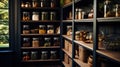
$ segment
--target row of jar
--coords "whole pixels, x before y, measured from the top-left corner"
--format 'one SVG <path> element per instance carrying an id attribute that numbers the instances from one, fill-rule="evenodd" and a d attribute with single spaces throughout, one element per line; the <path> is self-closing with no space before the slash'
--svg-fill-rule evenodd
<path id="1" fill-rule="evenodd" d="M 53 12 L 48 12 L 45 11 L 41 12 L 31 12 L 33 13 L 29 12 L 22 12 L 22 19 L 23 21 L 27 21 L 32 20 L 33 21 L 46 20 L 56 20 L 57 19 L 56 16 L 56 12 L 52 11 Z"/>
<path id="2" fill-rule="evenodd" d="M 33 8 L 38 7 L 48 7 L 55 8 L 56 6 L 57 1 L 55 0 L 33 0 L 31 1 L 24 1 L 26 2 L 22 1 L 21 3 L 21 7 L 27 7 L 25 8 L 31 7 L 35 7 Z"/>
<path id="3" fill-rule="evenodd" d="M 60 27 L 55 28 L 54 25 L 46 25 L 48 26 L 44 25 L 39 25 L 38 27 L 34 29 L 30 29 L 30 25 L 23 25 L 23 28 L 22 33 L 25 34 L 31 34 L 29 33 L 38 34 L 60 34 Z"/>
<path id="4" fill-rule="evenodd" d="M 58 55 L 58 51 L 52 50 L 54 51 L 23 51 L 22 54 L 22 60 L 26 61 L 29 60 L 36 60 L 41 59 L 41 60 L 54 59 L 58 59 L 59 58 Z"/>
<path id="5" fill-rule="evenodd" d="M 42 46 L 46 47 L 53 46 L 60 46 L 60 38 L 59 37 L 55 37 L 51 38 L 52 37 L 39 38 L 35 37 L 37 38 L 24 38 L 22 39 L 23 43 L 22 46 L 25 47 L 38 47 Z"/>

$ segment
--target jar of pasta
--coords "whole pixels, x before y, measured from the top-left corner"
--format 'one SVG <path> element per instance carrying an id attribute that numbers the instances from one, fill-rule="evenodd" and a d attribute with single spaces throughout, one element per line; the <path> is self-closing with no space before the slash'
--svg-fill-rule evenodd
<path id="1" fill-rule="evenodd" d="M 39 47 L 39 38 L 33 38 L 32 43 L 32 47 Z"/>
<path id="2" fill-rule="evenodd" d="M 47 28 L 47 34 L 54 34 L 54 29 L 53 25 L 48 25 Z"/>
<path id="3" fill-rule="evenodd" d="M 23 29 L 22 33 L 25 34 L 29 34 L 30 32 L 29 25 L 23 25 Z"/>
<path id="4" fill-rule="evenodd" d="M 45 25 L 39 25 L 39 34 L 46 34 L 46 32 Z"/>

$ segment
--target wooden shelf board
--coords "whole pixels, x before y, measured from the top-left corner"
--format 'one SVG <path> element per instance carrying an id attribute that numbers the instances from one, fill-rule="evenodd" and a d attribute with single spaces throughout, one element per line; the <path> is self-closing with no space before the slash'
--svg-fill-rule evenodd
<path id="1" fill-rule="evenodd" d="M 107 18 L 97 18 L 97 21 L 100 22 L 119 22 L 120 21 L 120 17 L 109 17 Z"/>
<path id="2" fill-rule="evenodd" d="M 34 21 L 30 20 L 28 21 L 22 21 L 20 22 L 29 23 L 37 23 L 44 22 L 42 23 L 47 22 L 54 22 L 52 23 L 56 22 L 59 23 L 57 22 L 62 22 L 59 20 L 44 20 Z"/>
<path id="3" fill-rule="evenodd" d="M 75 43 L 80 45 L 91 50 L 93 50 L 93 44 L 86 43 L 82 41 L 78 41 L 74 40 Z"/>
<path id="4" fill-rule="evenodd" d="M 63 61 L 62 62 L 65 67 L 70 67 L 70 65 Z"/>
<path id="5" fill-rule="evenodd" d="M 93 19 L 82 19 L 80 20 L 75 20 L 75 22 L 93 22 Z"/>
<path id="6" fill-rule="evenodd" d="M 54 36 L 52 35 L 57 36 L 61 34 L 33 34 L 29 33 L 31 34 L 21 34 L 21 36 Z"/>
<path id="7" fill-rule="evenodd" d="M 71 53 L 64 49 L 62 49 L 71 59 L 72 57 L 72 53 Z"/>
<path id="8" fill-rule="evenodd" d="M 52 48 L 60 48 L 60 46 L 51 46 L 49 47 L 21 47 L 21 49 L 44 49 L 49 48 L 47 49 Z"/>
<path id="9" fill-rule="evenodd" d="M 60 61 L 60 59 L 49 59 L 45 60 L 40 59 L 36 60 L 32 60 L 22 61 L 23 62 L 45 62 L 56 61 Z"/>
<path id="10" fill-rule="evenodd" d="M 71 20 L 62 20 L 62 22 L 74 22 Z"/>
<path id="11" fill-rule="evenodd" d="M 64 8 L 71 6 L 72 6 L 72 2 L 71 2 L 67 4 L 64 4 L 63 7 Z"/>
<path id="12" fill-rule="evenodd" d="M 51 9 L 52 10 L 56 10 L 61 8 L 59 7 L 52 8 L 50 7 L 21 7 L 21 9 L 26 10 L 34 10 L 39 9 L 50 10 Z"/>
<path id="13" fill-rule="evenodd" d="M 97 50 L 96 52 L 109 58 L 118 62 L 120 62 L 120 50 L 119 52 L 115 51 L 113 51 L 102 49 Z"/>
<path id="14" fill-rule="evenodd" d="M 81 66 L 79 67 L 89 67 L 89 65 L 88 64 L 83 62 L 78 59 L 74 59 L 75 62 L 79 65 Z"/>
<path id="15" fill-rule="evenodd" d="M 71 36 L 63 35 L 62 34 L 63 37 L 71 41 L 72 41 L 72 37 Z"/>

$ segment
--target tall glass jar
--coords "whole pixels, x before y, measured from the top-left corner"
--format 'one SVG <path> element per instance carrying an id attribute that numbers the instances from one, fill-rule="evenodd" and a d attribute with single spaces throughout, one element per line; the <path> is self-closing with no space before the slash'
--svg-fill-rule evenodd
<path id="1" fill-rule="evenodd" d="M 30 20 L 30 16 L 29 12 L 23 12 L 22 20 L 25 21 L 26 21 Z"/>
<path id="2" fill-rule="evenodd" d="M 39 34 L 46 34 L 46 30 L 45 25 L 39 25 Z"/>
<path id="3" fill-rule="evenodd" d="M 42 12 L 42 15 L 41 20 L 48 20 L 48 12 Z"/>
<path id="4" fill-rule="evenodd" d="M 32 47 L 39 47 L 39 38 L 33 38 L 32 43 Z"/>
<path id="5" fill-rule="evenodd" d="M 41 59 L 46 60 L 44 59 L 48 59 L 48 51 L 42 51 L 41 54 L 42 52 L 41 57 Z"/>
<path id="6" fill-rule="evenodd" d="M 50 4 L 51 8 L 57 7 L 56 6 L 56 0 L 51 0 Z"/>
<path id="7" fill-rule="evenodd" d="M 50 59 L 56 59 L 57 57 L 56 51 L 52 51 L 50 52 L 51 56 L 50 54 Z"/>
<path id="8" fill-rule="evenodd" d="M 52 46 L 51 45 L 51 38 L 44 38 L 45 42 L 44 40 L 44 47 Z"/>
<path id="9" fill-rule="evenodd" d="M 39 13 L 37 12 L 33 12 L 32 19 L 34 21 L 38 21 L 39 19 Z"/>
<path id="10" fill-rule="evenodd" d="M 56 13 L 54 12 L 50 12 L 50 20 L 56 20 Z"/>
<path id="11" fill-rule="evenodd" d="M 59 37 L 54 37 L 54 44 L 52 45 L 56 46 L 60 46 L 60 41 Z"/>
<path id="12" fill-rule="evenodd" d="M 39 52 L 35 51 L 31 51 L 31 60 L 36 60 L 37 58 L 37 53 Z"/>
<path id="13" fill-rule="evenodd" d="M 41 0 L 40 5 L 40 7 L 47 7 L 47 3 L 46 0 Z"/>
<path id="14" fill-rule="evenodd" d="M 29 25 L 23 25 L 23 29 L 22 33 L 25 34 L 29 34 L 30 32 L 30 30 Z"/>
<path id="15" fill-rule="evenodd" d="M 30 38 L 23 38 L 23 47 L 30 47 Z"/>
<path id="16" fill-rule="evenodd" d="M 38 7 L 38 1 L 36 0 L 32 0 L 32 7 Z"/>
<path id="17" fill-rule="evenodd" d="M 53 25 L 48 25 L 47 28 L 47 34 L 54 34 L 54 29 Z"/>
<path id="18" fill-rule="evenodd" d="M 23 56 L 22 55 L 22 60 L 25 61 L 30 60 L 29 52 L 22 52 Z"/>

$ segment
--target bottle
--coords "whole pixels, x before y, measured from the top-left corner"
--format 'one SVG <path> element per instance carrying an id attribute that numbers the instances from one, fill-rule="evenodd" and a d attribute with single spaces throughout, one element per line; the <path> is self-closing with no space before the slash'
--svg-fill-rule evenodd
<path id="1" fill-rule="evenodd" d="M 45 25 L 39 25 L 39 34 L 46 34 L 46 32 Z"/>
<path id="2" fill-rule="evenodd" d="M 38 7 L 38 1 L 36 0 L 32 0 L 32 7 L 35 7 L 33 8 Z"/>
<path id="3" fill-rule="evenodd" d="M 47 28 L 47 34 L 54 34 L 54 29 L 53 25 L 48 25 Z"/>
<path id="4" fill-rule="evenodd" d="M 32 43 L 32 47 L 39 47 L 39 38 L 33 38 Z"/>
<path id="5" fill-rule="evenodd" d="M 38 21 L 39 19 L 39 13 L 37 12 L 33 12 L 32 19 L 34 21 Z"/>
<path id="6" fill-rule="evenodd" d="M 82 19 L 82 9 L 78 9 L 78 18 L 79 20 Z"/>

